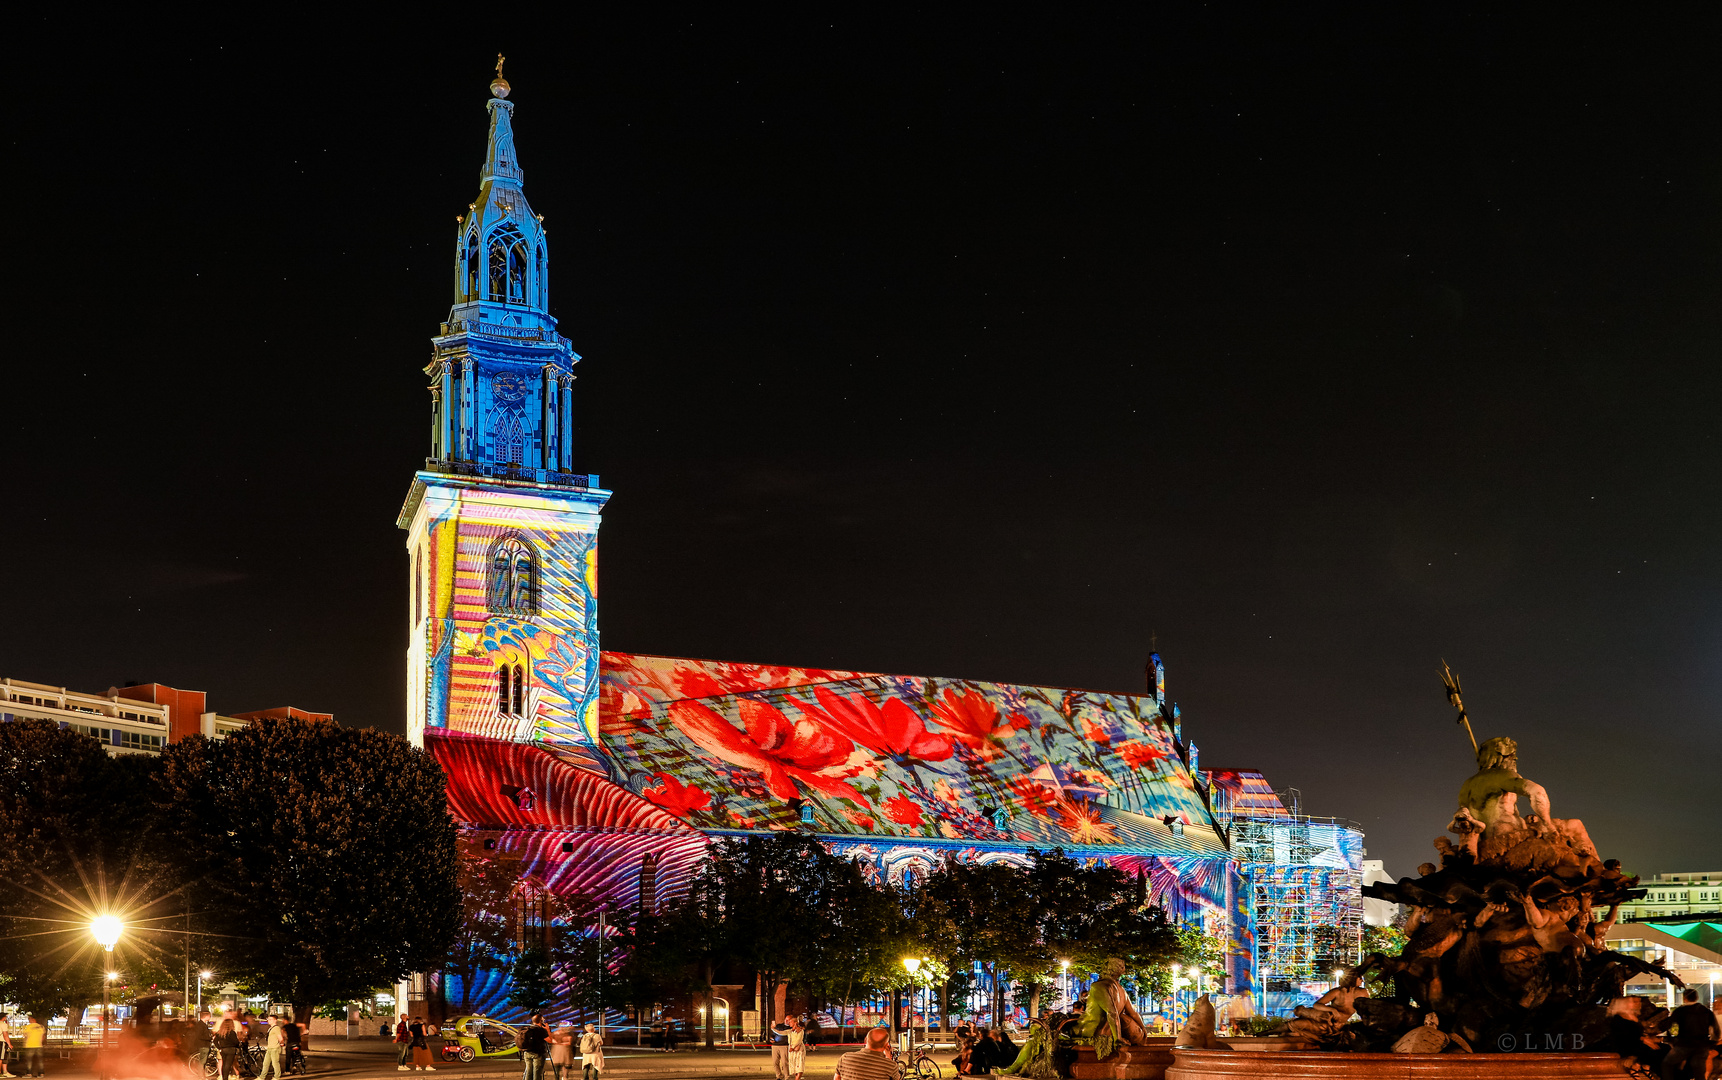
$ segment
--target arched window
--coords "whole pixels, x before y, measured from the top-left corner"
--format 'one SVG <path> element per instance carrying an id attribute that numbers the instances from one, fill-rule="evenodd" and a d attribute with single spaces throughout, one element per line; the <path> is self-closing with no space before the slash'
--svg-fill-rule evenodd
<path id="1" fill-rule="evenodd" d="M 529 262 L 528 247 L 524 237 L 512 223 L 505 222 L 490 234 L 488 249 L 489 275 L 489 299 L 512 303 L 527 304 L 527 273 Z"/>
<path id="2" fill-rule="evenodd" d="M 532 550 L 517 537 L 506 537 L 495 546 L 492 553 L 487 594 L 487 605 L 490 612 L 498 614 L 529 615 L 536 613 L 536 566 Z"/>
<path id="3" fill-rule="evenodd" d="M 535 250 L 536 262 L 536 273 L 534 279 L 536 286 L 536 306 L 548 309 L 547 288 L 546 260 L 544 247 L 541 243 Z"/>
<path id="4" fill-rule="evenodd" d="M 508 712 L 510 702 L 511 670 L 508 665 L 503 665 L 497 670 L 498 694 L 498 712 L 505 716 Z"/>
<path id="5" fill-rule="evenodd" d="M 479 300 L 479 281 L 480 249 L 478 236 L 476 228 L 467 233 L 465 244 L 465 299 L 469 302 Z"/>
<path id="6" fill-rule="evenodd" d="M 522 665 L 514 664 L 513 672 L 512 715 L 521 716 L 525 714 L 525 679 Z"/>

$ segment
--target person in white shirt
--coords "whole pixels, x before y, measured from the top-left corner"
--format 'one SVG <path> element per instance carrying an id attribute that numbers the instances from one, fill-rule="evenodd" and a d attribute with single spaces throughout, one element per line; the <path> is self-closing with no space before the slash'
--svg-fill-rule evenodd
<path id="1" fill-rule="evenodd" d="M 264 1061 L 257 1080 L 285 1080 L 284 1061 L 287 1040 L 281 1016 L 270 1016 L 268 1032 L 265 1041 Z"/>

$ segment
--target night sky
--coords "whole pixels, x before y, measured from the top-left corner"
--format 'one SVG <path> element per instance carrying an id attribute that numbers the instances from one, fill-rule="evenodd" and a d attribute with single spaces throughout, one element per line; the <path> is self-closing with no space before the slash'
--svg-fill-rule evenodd
<path id="1" fill-rule="evenodd" d="M 1598 6 L 1523 25 L 1447 5 L 1214 7 L 828 9 L 733 18 L 708 9 L 591 18 L 511 6 L 377 28 L 337 21 L 111 21 L 72 11 L 9 23 L 4 508 L 0 675 L 96 691 L 133 679 L 207 690 L 221 712 L 290 704 L 401 731 L 408 567 L 394 517 L 429 446 L 428 339 L 451 302 L 454 217 L 476 196 L 494 54 L 506 52 L 527 195 L 551 232 L 553 311 L 578 352 L 579 465 L 614 489 L 602 532 L 602 642 L 607 649 L 1135 691 L 1154 636 L 1204 764 L 1261 768 L 1313 813 L 1358 819 L 1395 875 L 1429 857 L 1473 761 L 1438 682 L 1443 656 L 1462 676 L 1480 737 L 1510 733 L 1560 816 L 1581 816 L 1604 851 L 1641 873 L 1722 868 L 1712 791 L 1722 743 L 1722 373 L 1722 98 L 1715 8 L 1659 18 Z"/>

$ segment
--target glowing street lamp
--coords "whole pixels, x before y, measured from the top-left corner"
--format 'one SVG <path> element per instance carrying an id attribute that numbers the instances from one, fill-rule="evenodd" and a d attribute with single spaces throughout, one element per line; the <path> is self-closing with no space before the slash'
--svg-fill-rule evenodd
<path id="1" fill-rule="evenodd" d="M 911 1043 L 913 1042 L 913 1013 L 915 1009 L 915 992 L 913 984 L 915 977 L 923 963 L 923 959 L 919 957 L 904 957 L 901 962 L 910 976 L 911 984 L 909 992 L 909 1014 L 906 1026 L 908 1030 Z"/>
<path id="2" fill-rule="evenodd" d="M 109 914 L 99 916 L 92 920 L 90 927 L 93 936 L 106 952 L 111 954 L 124 931 L 124 923 L 117 917 Z M 108 971 L 104 980 L 103 991 L 102 1025 L 102 1045 L 104 1053 L 107 1045 L 109 1024 L 110 990 L 112 982 L 119 977 L 117 972 Z M 105 1075 L 105 1056 L 101 1068 L 103 1077 Z"/>
<path id="3" fill-rule="evenodd" d="M 201 994 L 204 981 L 212 978 L 212 972 L 205 970 L 199 972 L 197 995 L 197 1001 L 198 1017 L 201 1018 Z"/>
<path id="4" fill-rule="evenodd" d="M 124 924 L 118 917 L 111 915 L 100 915 L 91 922 L 90 929 L 97 942 L 107 951 L 111 953 L 124 932 Z"/>

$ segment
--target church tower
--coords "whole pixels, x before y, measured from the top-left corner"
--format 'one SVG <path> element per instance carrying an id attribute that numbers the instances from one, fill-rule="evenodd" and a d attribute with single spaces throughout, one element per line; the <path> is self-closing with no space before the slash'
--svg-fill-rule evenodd
<path id="1" fill-rule="evenodd" d="M 397 523 L 408 533 L 410 638 L 407 660 L 408 736 L 421 746 L 427 727 L 542 745 L 576 763 L 593 762 L 597 717 L 596 545 L 601 510 L 608 497 L 595 475 L 573 472 L 572 367 L 580 360 L 548 311 L 549 253 L 543 222 L 526 201 L 512 124 L 513 109 L 500 60 L 488 103 L 489 139 L 477 198 L 458 219 L 453 256 L 453 304 L 431 346 L 431 454 L 414 481 Z"/>

